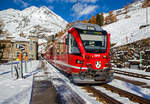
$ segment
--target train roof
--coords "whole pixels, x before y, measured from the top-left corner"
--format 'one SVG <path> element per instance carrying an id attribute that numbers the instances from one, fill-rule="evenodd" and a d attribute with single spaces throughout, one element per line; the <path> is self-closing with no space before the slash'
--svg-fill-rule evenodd
<path id="1" fill-rule="evenodd" d="M 84 30 L 91 30 L 100 31 L 104 31 L 100 26 L 96 24 L 84 23 L 75 23 L 73 27 L 76 28 Z"/>

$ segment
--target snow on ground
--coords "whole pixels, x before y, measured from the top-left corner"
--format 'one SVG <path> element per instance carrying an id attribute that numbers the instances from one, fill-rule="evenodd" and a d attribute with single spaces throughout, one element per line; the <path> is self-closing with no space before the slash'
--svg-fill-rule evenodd
<path id="1" fill-rule="evenodd" d="M 38 65 L 39 65 L 39 61 L 31 61 L 33 62 L 29 61 L 27 65 L 28 73 L 25 73 L 24 76 L 25 78 L 24 79 L 20 78 L 18 79 L 14 79 L 16 78 L 14 73 L 16 72 L 13 72 L 13 78 L 12 76 L 11 69 L 11 65 L 9 63 L 1 65 L 0 66 L 0 104 L 29 104 L 31 96 L 33 75 L 39 71 L 36 70 Z M 13 64 L 14 67 L 17 64 Z M 12 62 L 15 63 L 19 63 L 17 62 Z M 24 63 L 23 65 L 25 65 Z"/>
<path id="2" fill-rule="evenodd" d="M 41 67 L 41 62 L 39 61 L 31 61 L 27 63 L 28 69 L 28 73 L 26 73 L 24 74 L 25 78 L 24 79 L 20 78 L 19 79 L 15 79 L 15 77 L 12 78 L 11 73 L 11 66 L 9 63 L 1 65 L 0 66 L 0 104 L 29 104 L 31 96 L 33 80 L 33 75 L 43 75 L 44 72 L 40 70 L 35 70 L 38 69 L 39 69 L 39 64 Z M 46 65 L 48 69 L 47 70 L 50 74 L 49 73 L 47 77 L 43 77 L 49 79 L 53 82 L 54 86 L 64 86 L 66 85 L 70 87 L 61 87 L 60 92 L 61 93 L 66 96 L 68 96 L 70 93 L 68 89 L 70 89 L 75 92 L 85 101 L 86 101 L 86 104 L 100 104 L 100 102 L 96 101 L 96 98 L 94 97 L 89 93 L 88 93 L 79 86 L 75 85 L 72 83 L 70 83 L 70 80 L 65 76 L 61 73 L 54 67 L 48 63 Z M 129 83 L 114 79 L 113 81 L 109 83 L 109 84 L 119 88 L 135 94 L 146 98 L 149 99 L 150 99 L 150 89 L 144 88 L 139 87 Z M 117 94 L 113 93 L 110 91 L 108 91 L 103 88 L 99 86 L 95 86 L 95 88 L 96 88 L 107 94 L 112 97 L 115 98 L 120 101 L 127 104 L 137 104 L 128 100 L 127 98 L 121 97 Z M 133 79 L 136 80 L 143 82 L 144 79 L 136 78 Z M 135 72 L 139 73 L 142 71 L 138 70 Z M 122 77 L 123 76 L 118 74 L 118 76 Z M 147 80 L 147 84 L 148 83 L 150 84 L 150 80 L 149 82 Z M 129 78 L 131 77 L 124 76 L 124 77 Z M 143 74 L 145 73 L 143 72 L 142 72 Z M 61 79 L 59 80 L 56 79 Z"/>
<path id="3" fill-rule="evenodd" d="M 134 81 L 138 81 L 143 82 L 147 84 L 147 86 L 150 86 L 150 80 L 143 79 L 129 76 L 118 74 L 114 73 L 115 76 L 117 76 L 127 79 Z"/>
<path id="4" fill-rule="evenodd" d="M 85 91 L 83 89 L 82 90 L 80 86 L 75 85 L 72 83 L 70 83 L 70 80 L 65 76 L 60 73 L 56 68 L 49 64 L 47 64 L 48 70 L 48 72 L 49 70 L 51 74 L 50 75 L 52 81 L 55 86 L 63 86 L 61 87 L 65 86 L 63 84 L 70 86 L 71 89 L 75 92 L 85 101 L 86 101 L 86 104 L 102 104 L 100 103 L 95 100 L 96 98 L 90 96 L 90 94 L 89 94 Z M 68 95 L 71 93 L 67 91 L 64 91 L 67 89 L 65 88 L 60 90 L 63 94 L 64 95 Z M 63 80 L 56 80 L 54 79 L 59 79 L 60 78 Z"/>
<path id="5" fill-rule="evenodd" d="M 150 89 L 144 88 L 142 88 L 140 87 L 126 82 L 114 79 L 113 81 L 109 83 L 111 85 L 115 87 L 117 87 L 121 89 L 129 92 L 137 95 L 145 98 L 150 99 Z"/>

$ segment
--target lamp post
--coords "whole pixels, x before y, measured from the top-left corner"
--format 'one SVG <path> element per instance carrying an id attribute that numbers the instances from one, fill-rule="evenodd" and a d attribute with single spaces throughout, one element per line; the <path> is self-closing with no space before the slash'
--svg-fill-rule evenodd
<path id="1" fill-rule="evenodd" d="M 148 25 L 148 8 L 146 6 L 146 25 Z"/>
<path id="2" fill-rule="evenodd" d="M 11 76 L 13 79 L 13 50 L 12 52 L 13 46 L 13 42 L 11 45 L 11 52 L 10 56 L 11 60 Z"/>

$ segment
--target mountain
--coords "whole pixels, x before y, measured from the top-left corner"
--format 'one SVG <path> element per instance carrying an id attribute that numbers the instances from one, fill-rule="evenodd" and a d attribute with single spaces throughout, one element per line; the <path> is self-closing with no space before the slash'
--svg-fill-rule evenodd
<path id="1" fill-rule="evenodd" d="M 54 35 L 62 30 L 64 30 L 66 26 L 69 23 L 62 18 L 56 14 L 52 11 L 47 8 L 48 7 L 43 6 L 39 8 L 34 6 L 27 8 L 21 11 L 19 10 L 10 9 L 6 10 L 0 11 L 0 20 L 3 22 L 4 26 L 3 31 L 7 31 L 7 35 L 14 37 L 18 37 L 20 36 L 18 35 L 23 33 L 25 36 L 25 38 L 28 38 L 29 35 L 37 36 L 39 37 L 38 42 L 38 44 L 43 44 L 39 46 L 39 50 L 37 50 L 41 53 L 43 53 L 45 52 L 45 48 L 47 44 L 47 39 L 44 38 L 48 38 L 48 36 Z M 6 36 L 3 36 L 4 39 Z"/>
<path id="2" fill-rule="evenodd" d="M 146 39 L 146 38 L 150 37 L 150 26 L 146 26 L 146 9 L 148 12 L 148 24 L 150 24 L 150 7 L 144 8 L 142 8 L 143 0 L 142 1 L 138 1 L 129 5 L 128 7 L 128 11 L 126 14 L 124 8 L 113 11 L 113 14 L 116 14 L 117 18 L 118 21 L 110 24 L 108 25 L 103 26 L 104 29 L 108 31 L 111 35 L 111 43 L 116 43 L 115 47 L 116 46 L 119 46 L 134 42 L 142 39 Z M 140 27 L 144 26 L 143 27 L 143 28 Z M 107 15 L 106 13 L 105 15 Z"/>
<path id="3" fill-rule="evenodd" d="M 59 16 L 50 10 L 46 7 L 44 6 L 39 8 L 34 6 L 27 8 L 21 11 L 19 10 L 9 9 L 1 11 L 0 12 L 0 21 L 1 19 L 4 23 L 5 24 L 4 31 L 7 30 L 8 30 L 9 34 L 16 37 L 18 34 L 23 33 L 26 35 L 24 36 L 35 35 L 41 35 L 46 34 L 44 35 L 49 36 L 58 32 L 64 29 L 67 24 L 67 22 Z"/>

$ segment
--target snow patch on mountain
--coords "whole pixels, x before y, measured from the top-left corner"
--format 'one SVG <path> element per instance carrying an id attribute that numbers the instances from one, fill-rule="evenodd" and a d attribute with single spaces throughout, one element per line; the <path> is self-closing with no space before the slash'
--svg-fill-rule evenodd
<path id="1" fill-rule="evenodd" d="M 127 14 L 123 14 L 124 10 L 124 9 L 115 10 L 113 13 L 116 14 L 118 13 L 117 17 L 118 21 L 108 25 L 103 26 L 104 29 L 108 31 L 111 35 L 111 43 L 116 43 L 116 46 L 120 46 L 126 44 L 131 43 L 135 41 L 150 37 L 150 26 L 148 26 L 144 28 L 140 29 L 140 26 L 145 25 L 146 25 L 146 8 L 142 8 L 142 2 L 144 1 L 139 1 L 135 3 L 129 5 L 128 13 Z M 150 7 L 147 8 L 148 14 L 148 24 L 150 24 Z M 128 15 L 131 17 L 129 18 L 125 18 L 126 15 Z M 118 11 L 120 12 L 117 12 Z"/>

